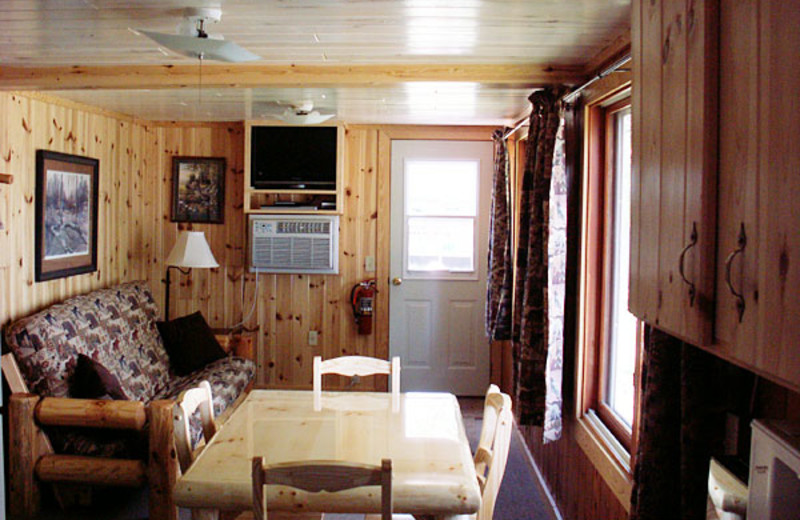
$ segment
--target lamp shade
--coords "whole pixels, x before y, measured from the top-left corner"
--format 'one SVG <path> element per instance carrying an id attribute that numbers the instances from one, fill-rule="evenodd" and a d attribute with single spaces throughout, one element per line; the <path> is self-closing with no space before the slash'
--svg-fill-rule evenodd
<path id="1" fill-rule="evenodd" d="M 215 259 L 202 231 L 180 231 L 177 240 L 166 261 L 166 266 L 171 266 L 187 268 L 215 268 L 220 266 Z"/>

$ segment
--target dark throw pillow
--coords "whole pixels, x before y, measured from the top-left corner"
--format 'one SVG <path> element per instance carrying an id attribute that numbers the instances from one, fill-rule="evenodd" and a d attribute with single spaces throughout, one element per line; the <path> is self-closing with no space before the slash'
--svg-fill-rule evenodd
<path id="1" fill-rule="evenodd" d="M 201 313 L 199 311 L 192 314 L 166 322 L 156 322 L 170 360 L 171 367 L 176 374 L 182 376 L 193 372 L 216 360 L 226 357 L 226 353 L 221 347 Z"/>
<path id="2" fill-rule="evenodd" d="M 118 400 L 130 400 L 122 387 L 120 381 L 101 364 L 84 354 L 79 354 L 75 368 L 69 385 L 71 397 L 93 399 L 107 397 Z"/>

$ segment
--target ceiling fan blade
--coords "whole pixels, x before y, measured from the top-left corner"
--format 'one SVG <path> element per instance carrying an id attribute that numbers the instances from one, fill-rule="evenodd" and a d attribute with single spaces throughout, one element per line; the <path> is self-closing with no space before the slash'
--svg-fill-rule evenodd
<path id="1" fill-rule="evenodd" d="M 303 113 L 299 114 L 291 110 L 287 110 L 280 114 L 275 114 L 274 117 L 287 123 L 291 124 L 306 125 L 319 124 L 332 118 L 336 114 L 322 114 L 318 111 L 314 111 L 309 113 Z"/>
<path id="2" fill-rule="evenodd" d="M 161 45 L 179 54 L 197 59 L 202 53 L 203 59 L 230 62 L 258 61 L 261 57 L 229 41 L 211 38 L 201 38 L 196 36 L 162 33 L 143 30 L 136 30 Z"/>

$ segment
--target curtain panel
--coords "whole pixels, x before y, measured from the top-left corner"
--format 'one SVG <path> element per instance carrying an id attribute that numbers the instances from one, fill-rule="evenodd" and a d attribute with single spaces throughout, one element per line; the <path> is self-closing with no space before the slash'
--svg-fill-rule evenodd
<path id="1" fill-rule="evenodd" d="M 560 120 L 555 142 L 548 204 L 547 281 L 547 354 L 545 376 L 546 382 L 545 411 L 543 429 L 543 443 L 557 440 L 561 437 L 562 427 L 562 397 L 564 322 L 566 287 L 567 245 L 567 186 L 565 140 L 565 122 L 562 116 Z"/>
<path id="2" fill-rule="evenodd" d="M 724 434 L 724 401 L 718 389 L 726 387 L 724 362 L 698 348 L 685 344 L 663 332 L 647 327 L 641 377 L 642 383 L 641 393 L 642 405 L 638 444 L 633 475 L 634 479 L 631 501 L 630 520 L 647 520 L 655 518 L 682 520 L 705 520 L 709 462 L 715 448 L 722 445 Z"/>
<path id="3" fill-rule="evenodd" d="M 560 98 L 563 90 L 559 88 L 546 88 L 531 95 L 529 99 L 532 104 L 525 166 L 522 176 L 520 199 L 520 220 L 515 283 L 513 329 L 513 347 L 514 391 L 519 424 L 543 426 L 546 406 L 549 333 L 548 324 L 548 291 L 549 203 L 555 143 L 560 121 Z"/>
<path id="4" fill-rule="evenodd" d="M 493 133 L 494 147 L 494 168 L 488 261 L 489 270 L 488 275 L 486 313 L 486 335 L 491 340 L 507 340 L 511 338 L 512 285 L 513 281 L 511 241 L 511 220 L 509 211 L 508 156 L 507 142 L 504 136 L 508 129 L 504 128 Z"/>

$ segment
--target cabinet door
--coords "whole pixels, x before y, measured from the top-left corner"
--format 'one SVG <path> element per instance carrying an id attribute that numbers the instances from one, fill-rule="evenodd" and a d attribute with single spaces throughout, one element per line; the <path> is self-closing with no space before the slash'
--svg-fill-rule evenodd
<path id="1" fill-rule="evenodd" d="M 797 97 L 800 80 L 800 9 L 796 4 L 779 0 L 744 0 L 722 3 L 720 37 L 721 49 L 719 214 L 716 336 L 718 344 L 713 348 L 717 353 L 800 390 L 800 215 L 800 107 Z"/>
<path id="2" fill-rule="evenodd" d="M 718 0 L 638 0 L 634 2 L 632 22 L 634 145 L 633 169 L 632 246 L 630 293 L 630 311 L 650 324 L 694 344 L 705 345 L 712 342 L 715 265 L 717 133 Z"/>
<path id="3" fill-rule="evenodd" d="M 758 114 L 759 82 L 758 0 L 743 0 L 722 3 L 720 14 L 720 151 L 718 183 L 718 252 L 716 322 L 715 334 L 718 341 L 717 353 L 752 366 L 756 362 L 753 342 L 757 336 L 759 307 L 757 270 L 758 236 L 759 122 Z"/>
<path id="4" fill-rule="evenodd" d="M 782 380 L 792 383 L 795 389 L 800 389 L 800 103 L 797 98 L 800 87 L 800 5 L 782 0 L 762 0 L 760 5 L 759 92 L 759 136 L 761 140 L 759 163 L 759 246 L 757 268 L 759 283 L 759 297 L 758 319 L 760 326 L 756 358 L 758 366 Z"/>

